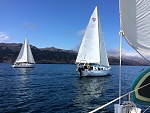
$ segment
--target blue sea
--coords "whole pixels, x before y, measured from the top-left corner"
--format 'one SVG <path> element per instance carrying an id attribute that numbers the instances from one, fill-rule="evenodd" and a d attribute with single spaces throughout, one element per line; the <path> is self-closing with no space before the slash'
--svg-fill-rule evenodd
<path id="1" fill-rule="evenodd" d="M 86 113 L 118 97 L 119 66 L 113 65 L 111 66 L 110 75 L 103 77 L 80 77 L 76 71 L 76 65 L 72 64 L 37 64 L 34 68 L 30 69 L 12 68 L 10 64 L 5 64 L 1 63 L 0 66 L 0 113 Z M 130 86 L 133 80 L 141 70 L 147 66 L 122 66 L 122 95 L 130 91 Z M 96 113 L 114 113 L 114 104 L 112 104 Z M 142 108 L 142 112 L 147 106 L 136 105 Z M 126 100 L 126 97 L 120 101 Z M 118 101 L 114 103 L 118 104 Z M 150 112 L 150 110 L 146 112 L 146 113 Z"/>

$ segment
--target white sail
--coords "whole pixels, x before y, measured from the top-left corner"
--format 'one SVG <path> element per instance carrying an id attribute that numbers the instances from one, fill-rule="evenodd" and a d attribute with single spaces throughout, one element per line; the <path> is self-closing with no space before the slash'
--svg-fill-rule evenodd
<path id="1" fill-rule="evenodd" d="M 31 63 L 35 63 L 33 56 L 31 51 L 30 46 L 28 42 L 27 38 L 25 38 L 24 43 L 22 46 L 21 50 L 16 60 L 16 63 L 25 62 Z"/>
<path id="2" fill-rule="evenodd" d="M 104 35 L 100 34 L 101 39 L 100 40 L 100 54 L 101 52 L 100 57 L 100 61 L 102 66 L 105 66 L 110 67 L 109 64 L 106 50 L 104 41 L 103 36 Z"/>
<path id="3" fill-rule="evenodd" d="M 150 55 L 150 4 L 149 0 L 120 0 L 120 9 L 121 29 L 123 32 L 125 38 L 130 45 L 140 53 L 140 52 L 145 53 Z"/>
<path id="4" fill-rule="evenodd" d="M 32 53 L 29 43 L 28 44 L 28 52 L 27 50 L 28 54 L 27 53 L 28 56 L 27 58 L 28 62 L 33 63 L 35 63 Z"/>
<path id="5" fill-rule="evenodd" d="M 91 16 L 85 32 L 81 45 L 79 49 L 78 55 L 76 61 L 76 63 L 81 63 L 86 61 L 88 63 L 96 63 L 100 64 L 104 66 L 109 66 L 108 60 L 105 47 L 102 33 L 100 22 L 98 14 L 98 10 L 97 6 L 96 6 L 92 15 Z"/>

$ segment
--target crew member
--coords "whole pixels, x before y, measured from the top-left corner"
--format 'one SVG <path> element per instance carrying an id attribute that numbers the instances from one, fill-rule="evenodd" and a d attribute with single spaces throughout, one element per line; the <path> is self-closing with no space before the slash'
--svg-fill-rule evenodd
<path id="1" fill-rule="evenodd" d="M 88 70 L 90 70 L 90 65 L 87 66 Z"/>
<path id="2" fill-rule="evenodd" d="M 82 73 L 81 68 L 79 63 L 78 67 L 78 71 L 81 77 Z"/>

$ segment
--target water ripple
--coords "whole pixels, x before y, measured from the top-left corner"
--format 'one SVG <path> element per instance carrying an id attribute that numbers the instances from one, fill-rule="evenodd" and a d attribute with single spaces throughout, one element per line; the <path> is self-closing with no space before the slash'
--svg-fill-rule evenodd
<path id="1" fill-rule="evenodd" d="M 0 112 L 22 113 L 35 113 L 39 112 L 46 113 L 86 113 L 112 100 L 118 97 L 118 80 L 119 66 L 112 66 L 109 76 L 103 77 L 88 77 L 90 78 L 84 77 L 80 78 L 78 74 L 75 70 L 76 70 L 76 65 L 62 64 L 40 64 L 36 65 L 34 69 L 18 69 L 12 68 L 10 64 L 0 64 Z M 130 85 L 132 81 L 139 71 L 145 67 L 139 66 L 123 66 L 122 94 L 127 93 L 130 89 Z M 114 104 L 112 104 L 100 111 L 100 113 L 107 113 L 105 112 L 113 113 Z"/>

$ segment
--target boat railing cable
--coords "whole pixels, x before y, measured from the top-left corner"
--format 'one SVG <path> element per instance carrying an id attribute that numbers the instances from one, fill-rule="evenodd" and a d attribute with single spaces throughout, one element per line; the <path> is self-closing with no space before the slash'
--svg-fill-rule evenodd
<path id="1" fill-rule="evenodd" d="M 145 113 L 150 107 L 150 106 L 146 109 L 145 109 L 143 113 Z"/>
<path id="2" fill-rule="evenodd" d="M 89 112 L 89 113 L 93 113 L 100 110 L 101 109 L 109 105 L 122 98 L 134 92 L 147 86 L 150 85 L 150 83 L 149 83 L 145 85 L 143 85 L 143 86 L 136 89 L 132 91 L 121 96 L 103 105 Z M 149 107 L 148 106 L 148 108 L 149 108 Z"/>

